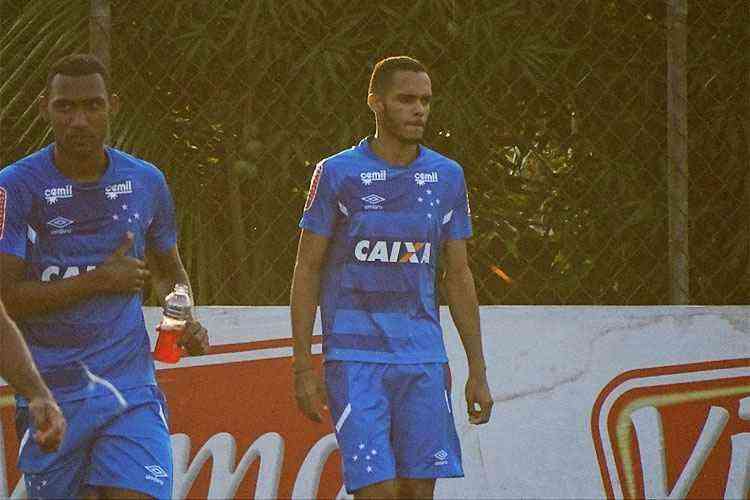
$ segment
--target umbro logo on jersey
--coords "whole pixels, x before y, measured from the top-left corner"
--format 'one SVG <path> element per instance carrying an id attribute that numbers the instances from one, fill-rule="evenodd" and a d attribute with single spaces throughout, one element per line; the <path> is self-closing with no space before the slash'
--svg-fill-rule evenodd
<path id="1" fill-rule="evenodd" d="M 113 200 L 117 199 L 119 195 L 129 194 L 133 194 L 132 181 L 128 179 L 127 181 L 120 183 L 110 185 L 105 188 L 105 193 L 108 199 Z"/>
<path id="2" fill-rule="evenodd" d="M 47 226 L 48 225 L 55 229 L 50 231 L 50 234 L 66 234 L 72 232 L 72 228 L 68 227 L 75 223 L 73 221 L 61 216 L 59 216 L 47 222 Z"/>
<path id="3" fill-rule="evenodd" d="M 360 174 L 360 178 L 363 185 L 370 185 L 376 181 L 386 181 L 387 177 L 386 170 L 382 170 L 378 171 L 363 172 Z"/>
<path id="4" fill-rule="evenodd" d="M 66 186 L 46 189 L 44 192 L 44 196 L 47 202 L 51 205 L 56 203 L 59 199 L 72 198 L 73 196 L 73 188 L 71 184 Z"/>
<path id="5" fill-rule="evenodd" d="M 392 241 L 394 242 L 362 240 L 355 245 L 354 255 L 357 260 L 364 262 L 410 263 L 418 264 L 429 263 L 431 255 L 431 242 L 426 242 Z"/>
<path id="6" fill-rule="evenodd" d="M 360 199 L 365 203 L 363 207 L 366 210 L 381 210 L 384 208 L 380 204 L 386 200 L 382 197 L 376 194 L 371 194 Z"/>
<path id="7" fill-rule="evenodd" d="M 414 178 L 417 185 L 422 186 L 428 183 L 438 183 L 438 174 L 435 170 L 434 172 L 426 173 L 422 172 L 414 174 Z"/>

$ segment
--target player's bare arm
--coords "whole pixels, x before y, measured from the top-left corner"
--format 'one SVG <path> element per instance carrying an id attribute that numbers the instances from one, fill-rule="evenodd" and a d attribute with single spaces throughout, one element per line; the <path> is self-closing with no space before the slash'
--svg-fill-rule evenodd
<path id="1" fill-rule="evenodd" d="M 297 256 L 292 280 L 290 304 L 292 328 L 294 343 L 294 387 L 297 404 L 301 411 L 309 418 L 317 422 L 322 422 L 321 412 L 325 403 L 325 389 L 322 381 L 312 368 L 311 349 L 313 327 L 319 300 L 321 273 L 329 242 L 328 238 L 302 229 L 298 247 Z"/>
<path id="2" fill-rule="evenodd" d="M 7 380 L 17 393 L 29 400 L 29 410 L 37 430 L 34 437 L 42 450 L 48 452 L 55 451 L 59 446 L 64 436 L 66 428 L 66 423 L 61 411 L 48 388 L 42 379 L 33 361 L 29 351 L 19 331 L 14 323 L 8 316 L 0 301 L 0 375 Z"/>
<path id="3" fill-rule="evenodd" d="M 176 245 L 164 254 L 153 250 L 146 249 L 146 263 L 150 273 L 152 286 L 162 306 L 164 299 L 173 289 L 175 284 L 180 283 L 190 285 L 188 276 L 180 257 L 178 248 Z M 190 355 L 202 355 L 208 351 L 210 344 L 207 330 L 195 318 L 190 318 L 186 325 L 184 335 L 178 343 L 184 347 Z"/>
<path id="4" fill-rule="evenodd" d="M 451 315 L 459 333 L 467 357 L 469 372 L 465 393 L 470 422 L 476 424 L 488 423 L 491 415 L 493 403 L 486 376 L 486 368 L 482 346 L 478 303 L 473 276 L 468 264 L 468 258 L 465 240 L 448 240 L 444 245 L 443 254 L 446 271 L 444 285 Z"/>
<path id="5" fill-rule="evenodd" d="M 126 255 L 133 243 L 133 235 L 128 233 L 124 237 L 119 247 L 99 266 L 93 270 L 71 277 L 49 281 L 27 280 L 26 275 L 26 264 L 24 260 L 9 254 L 0 254 L 0 294 L 9 314 L 17 319 L 32 315 L 45 314 L 70 306 L 99 294 L 136 293 L 142 289 L 149 276 L 144 261 Z"/>

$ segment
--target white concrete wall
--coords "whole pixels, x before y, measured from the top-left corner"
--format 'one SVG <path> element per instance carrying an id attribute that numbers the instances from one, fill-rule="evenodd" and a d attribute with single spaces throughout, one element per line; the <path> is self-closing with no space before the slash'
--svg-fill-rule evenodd
<path id="1" fill-rule="evenodd" d="M 599 498 L 605 494 L 593 442 L 590 421 L 594 403 L 605 385 L 616 376 L 628 370 L 698 362 L 750 358 L 750 307 L 519 307 L 489 306 L 480 308 L 489 378 L 495 405 L 492 421 L 483 427 L 472 426 L 467 422 L 463 392 L 467 369 L 460 342 L 447 310 L 443 310 L 443 322 L 454 382 L 453 394 L 459 433 L 462 441 L 466 478 L 438 481 L 437 496 L 443 498 Z M 230 308 L 221 307 L 198 307 L 197 316 L 211 332 L 212 343 L 217 345 L 290 337 L 288 309 L 283 307 Z M 158 311 L 147 307 L 146 316 L 151 332 L 158 318 Z M 180 364 L 206 364 L 200 357 L 183 360 Z M 289 356 L 292 349 L 282 346 L 276 355 Z M 230 354 L 211 360 L 211 364 L 231 360 Z"/>

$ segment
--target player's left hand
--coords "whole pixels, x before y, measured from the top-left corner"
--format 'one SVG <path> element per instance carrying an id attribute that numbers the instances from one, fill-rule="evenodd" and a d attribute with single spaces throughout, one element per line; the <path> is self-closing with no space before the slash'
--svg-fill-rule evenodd
<path id="1" fill-rule="evenodd" d="M 184 332 L 178 343 L 178 345 L 185 348 L 188 354 L 192 356 L 206 354 L 210 346 L 209 341 L 208 332 L 201 324 L 201 323 L 193 319 L 189 319 L 186 323 Z"/>
<path id="2" fill-rule="evenodd" d="M 66 421 L 59 407 L 51 395 L 44 397 L 38 397 L 32 398 L 29 402 L 29 412 L 33 421 L 36 430 L 33 437 L 43 452 L 47 453 L 55 451 L 59 448 L 66 431 Z"/>
<path id="3" fill-rule="evenodd" d="M 469 423 L 478 425 L 487 423 L 490 419 L 494 403 L 485 374 L 479 375 L 474 375 L 470 374 L 465 387 L 465 395 L 469 419 Z"/>

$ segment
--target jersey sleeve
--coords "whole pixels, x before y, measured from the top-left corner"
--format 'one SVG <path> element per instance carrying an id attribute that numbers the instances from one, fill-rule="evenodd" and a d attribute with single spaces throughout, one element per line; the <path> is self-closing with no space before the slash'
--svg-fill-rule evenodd
<path id="1" fill-rule="evenodd" d="M 336 220 L 336 198 L 330 170 L 326 168 L 323 160 L 316 167 L 311 180 L 310 187 L 302 217 L 299 224 L 299 227 L 323 236 L 330 237 L 332 236 Z"/>
<path id="2" fill-rule="evenodd" d="M 32 195 L 19 180 L 17 176 L 10 172 L 10 167 L 0 173 L 0 252 L 16 256 L 22 259 L 26 259 L 27 242 L 29 233 L 29 222 L 28 218 L 32 207 Z"/>
<path id="3" fill-rule="evenodd" d="M 150 248 L 154 248 L 158 253 L 166 253 L 176 245 L 177 241 L 177 233 L 174 202 L 163 174 L 160 171 L 156 180 L 155 199 L 155 205 L 153 214 L 153 218 L 149 226 L 147 234 L 147 243 Z"/>
<path id="4" fill-rule="evenodd" d="M 443 234 L 445 240 L 456 240 L 467 239 L 472 236 L 472 230 L 470 209 L 467 190 L 462 170 L 456 182 L 459 186 L 456 197 L 453 204 L 453 208 L 445 215 L 444 220 L 445 227 Z"/>

